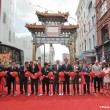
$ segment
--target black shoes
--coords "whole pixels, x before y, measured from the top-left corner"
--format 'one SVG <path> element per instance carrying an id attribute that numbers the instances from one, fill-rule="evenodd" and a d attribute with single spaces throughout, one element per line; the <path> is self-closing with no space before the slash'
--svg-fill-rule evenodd
<path id="1" fill-rule="evenodd" d="M 20 92 L 20 95 L 24 94 L 22 93 L 24 92 Z"/>
<path id="2" fill-rule="evenodd" d="M 31 92 L 31 94 L 34 94 L 34 92 Z"/>

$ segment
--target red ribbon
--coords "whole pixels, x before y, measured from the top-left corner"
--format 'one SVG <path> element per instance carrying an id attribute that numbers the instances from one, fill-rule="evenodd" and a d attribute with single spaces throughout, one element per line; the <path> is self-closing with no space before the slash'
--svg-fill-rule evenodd
<path id="1" fill-rule="evenodd" d="M 14 71 L 16 72 L 10 72 L 10 73 L 12 76 L 13 77 L 17 78 L 16 77 L 18 76 L 18 72 Z"/>
<path id="2" fill-rule="evenodd" d="M 60 79 L 58 80 L 65 81 L 64 74 L 64 72 L 59 72 L 59 75 Z"/>
<path id="3" fill-rule="evenodd" d="M 76 74 L 75 72 L 70 72 L 69 75 L 72 79 L 73 81 Z"/>
<path id="4" fill-rule="evenodd" d="M 0 77 L 2 77 L 6 76 L 6 73 L 4 72 L 0 72 Z"/>
<path id="5" fill-rule="evenodd" d="M 94 77 L 95 75 L 95 73 L 94 72 L 90 72 L 89 75 L 90 77 Z"/>
<path id="6" fill-rule="evenodd" d="M 102 71 L 102 72 L 99 73 L 99 76 L 103 77 L 107 74 L 106 73 Z"/>
<path id="7" fill-rule="evenodd" d="M 30 77 L 31 75 L 31 73 L 29 72 L 25 72 L 24 76 L 26 77 Z"/>
<path id="8" fill-rule="evenodd" d="M 53 72 L 49 72 L 48 75 L 49 79 L 54 80 L 54 76 Z"/>
<path id="9" fill-rule="evenodd" d="M 85 72 L 81 72 L 80 71 L 79 76 L 81 76 L 81 84 L 86 84 L 84 76 L 85 74 Z"/>

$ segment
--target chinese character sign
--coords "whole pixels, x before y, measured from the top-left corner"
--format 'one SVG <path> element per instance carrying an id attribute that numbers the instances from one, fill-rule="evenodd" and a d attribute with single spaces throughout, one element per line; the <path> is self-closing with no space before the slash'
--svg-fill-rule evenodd
<path id="1" fill-rule="evenodd" d="M 5 54 L 0 54 L 0 59 L 4 62 L 9 62 L 10 60 L 10 54 L 8 53 L 3 53 Z"/>

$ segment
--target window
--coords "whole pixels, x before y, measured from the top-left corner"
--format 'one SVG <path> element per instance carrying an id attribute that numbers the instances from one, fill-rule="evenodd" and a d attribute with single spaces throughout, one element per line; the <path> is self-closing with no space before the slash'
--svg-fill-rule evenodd
<path id="1" fill-rule="evenodd" d="M 109 40 L 109 34 L 108 29 L 108 25 L 106 25 L 102 28 L 101 32 L 102 36 L 102 43 L 107 42 L 105 41 Z"/>
<path id="2" fill-rule="evenodd" d="M 81 29 L 82 37 L 83 39 L 83 29 Z"/>
<path id="3" fill-rule="evenodd" d="M 90 30 L 90 22 L 88 22 L 89 28 L 89 32 Z"/>
<path id="4" fill-rule="evenodd" d="M 100 12 L 101 18 L 107 11 L 107 0 L 103 0 L 103 2 L 100 8 Z"/>
<path id="5" fill-rule="evenodd" d="M 83 42 L 82 44 L 82 52 L 83 50 Z"/>
<path id="6" fill-rule="evenodd" d="M 89 39 L 89 45 L 91 51 L 91 39 Z"/>
<path id="7" fill-rule="evenodd" d="M 82 51 L 81 46 L 80 44 L 80 53 Z"/>
<path id="8" fill-rule="evenodd" d="M 6 14 L 7 13 L 3 12 L 3 23 L 6 23 Z"/>
<path id="9" fill-rule="evenodd" d="M 94 16 L 92 16 L 92 25 L 96 24 L 94 22 Z"/>
<path id="10" fill-rule="evenodd" d="M 82 6 L 81 8 L 81 14 L 82 12 Z"/>
<path id="11" fill-rule="evenodd" d="M 11 42 L 11 31 L 9 29 L 9 42 Z"/>
<path id="12" fill-rule="evenodd" d="M 85 11 L 84 13 L 84 19 L 85 17 Z"/>
<path id="13" fill-rule="evenodd" d="M 93 34 L 93 49 L 95 46 L 95 38 Z"/>
<path id="14" fill-rule="evenodd" d="M 86 31 L 86 27 L 84 23 L 84 34 Z"/>
<path id="15" fill-rule="evenodd" d="M 92 8 L 92 1 L 91 1 L 88 7 L 88 11 L 91 12 Z"/>
<path id="16" fill-rule="evenodd" d="M 84 41 L 85 47 L 85 52 L 86 50 L 86 40 Z"/>

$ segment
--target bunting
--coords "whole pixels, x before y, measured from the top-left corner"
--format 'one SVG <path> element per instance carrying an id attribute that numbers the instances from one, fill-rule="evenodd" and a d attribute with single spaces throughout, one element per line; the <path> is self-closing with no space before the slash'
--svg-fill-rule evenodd
<path id="1" fill-rule="evenodd" d="M 94 28 L 95 26 L 96 25 L 92 25 L 88 23 L 87 24 L 87 20 L 78 20 L 74 18 L 70 15 L 68 18 L 74 20 L 72 21 L 76 21 L 78 24 L 82 23 L 80 24 L 85 25 L 91 28 Z M 36 7 L 38 7 L 46 11 L 51 12 L 56 12 L 52 10 L 50 10 L 46 9 L 48 8 L 43 7 L 40 5 L 35 5 L 30 2 L 31 1 L 25 0 L 27 1 L 29 5 Z"/>

